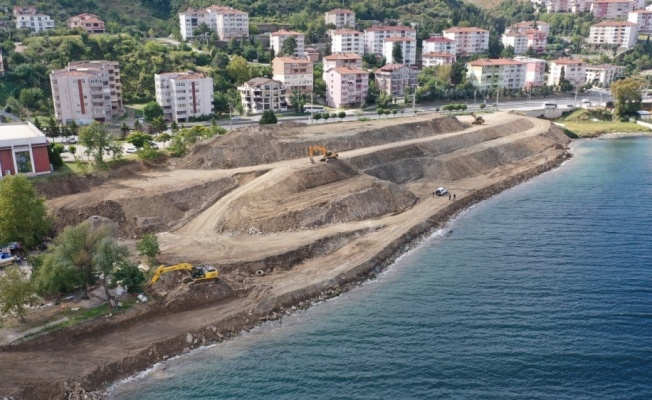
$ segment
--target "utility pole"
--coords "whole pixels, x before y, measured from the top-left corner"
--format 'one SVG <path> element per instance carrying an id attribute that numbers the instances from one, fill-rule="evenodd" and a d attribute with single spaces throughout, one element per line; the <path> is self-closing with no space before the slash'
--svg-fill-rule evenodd
<path id="1" fill-rule="evenodd" d="M 578 93 L 577 86 L 575 86 L 575 93 L 574 106 L 576 109 L 577 105 L 577 97 Z"/>
<path id="2" fill-rule="evenodd" d="M 474 90 L 474 105 L 476 105 L 477 95 L 477 90 L 478 89 Z"/>
<path id="3" fill-rule="evenodd" d="M 313 91 L 311 91 L 311 100 L 310 104 L 311 108 L 309 112 L 309 124 L 313 123 L 312 122 L 313 110 Z"/>
<path id="4" fill-rule="evenodd" d="M 413 110 L 413 115 L 415 112 L 416 96 L 416 92 L 418 88 L 418 85 L 417 85 L 414 91 L 412 104 Z"/>
<path id="5" fill-rule="evenodd" d="M 496 92 L 496 110 L 498 110 L 499 104 L 499 89 L 497 89 Z"/>

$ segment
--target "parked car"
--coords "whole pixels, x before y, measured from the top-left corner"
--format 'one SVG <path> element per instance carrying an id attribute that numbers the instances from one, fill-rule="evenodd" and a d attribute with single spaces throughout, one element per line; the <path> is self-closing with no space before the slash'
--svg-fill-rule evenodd
<path id="1" fill-rule="evenodd" d="M 143 124 L 145 122 L 143 117 L 138 117 L 137 120 L 139 123 Z"/>
<path id="2" fill-rule="evenodd" d="M 571 109 L 575 108 L 575 105 L 571 104 L 569 104 L 568 103 L 567 108 L 571 108 Z"/>
<path id="3" fill-rule="evenodd" d="M 443 196 L 448 193 L 448 192 L 447 188 L 443 187 L 439 187 L 441 188 L 436 189 L 435 194 L 438 196 Z"/>
<path id="4" fill-rule="evenodd" d="M 77 143 L 77 139 L 73 136 L 71 136 L 66 138 L 66 142 L 70 144 L 75 144 Z"/>
<path id="5" fill-rule="evenodd" d="M 150 148 L 157 150 L 159 149 L 159 147 L 157 143 L 153 141 L 151 141 L 149 142 Z"/>
<path id="6" fill-rule="evenodd" d="M 137 151 L 136 147 L 130 146 L 125 149 L 125 152 L 129 154 L 135 154 Z"/>
<path id="7" fill-rule="evenodd" d="M 231 120 L 240 120 L 240 116 L 233 116 L 232 115 Z"/>

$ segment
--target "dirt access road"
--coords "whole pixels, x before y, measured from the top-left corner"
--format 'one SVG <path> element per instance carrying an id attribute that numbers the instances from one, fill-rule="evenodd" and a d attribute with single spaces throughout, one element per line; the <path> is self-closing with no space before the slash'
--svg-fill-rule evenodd
<path id="1" fill-rule="evenodd" d="M 99 329 L 75 330 L 4 348 L 0 353 L 0 365 L 13 367 L 0 371 L 0 394 L 29 398 L 64 398 L 66 390 L 77 385 L 88 391 L 101 390 L 109 384 L 168 357 L 213 342 L 269 318 L 276 318 L 293 305 L 335 294 L 386 265 L 417 238 L 440 226 L 452 215 L 478 201 L 559 164 L 566 156 L 567 138 L 549 122 L 505 113 L 488 114 L 486 126 L 469 126 L 470 119 L 424 116 L 379 124 L 332 124 L 328 133 L 296 126 L 276 131 L 258 128 L 221 138 L 195 150 L 175 169 L 141 174 L 135 177 L 106 183 L 88 192 L 61 197 L 47 202 L 53 213 L 72 222 L 94 212 L 114 220 L 128 237 L 146 220 L 155 219 L 164 259 L 168 264 L 180 261 L 215 265 L 222 273 L 219 283 L 190 288 L 175 284 L 173 278 L 161 280 L 160 299 L 149 313 Z M 292 156 L 314 142 L 327 142 L 329 147 L 341 149 L 339 161 L 310 164 L 305 156 L 299 158 Z M 457 201 L 431 195 L 438 186 L 447 186 Z M 261 146 L 252 146 L 262 136 L 269 140 Z M 262 158 L 273 160 L 264 164 L 255 162 Z M 230 168 L 220 168 L 220 163 L 229 163 Z"/>

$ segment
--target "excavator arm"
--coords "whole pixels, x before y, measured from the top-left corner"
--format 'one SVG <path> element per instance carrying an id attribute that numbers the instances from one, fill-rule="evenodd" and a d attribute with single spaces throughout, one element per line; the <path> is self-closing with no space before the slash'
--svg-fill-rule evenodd
<path id="1" fill-rule="evenodd" d="M 188 270 L 192 271 L 194 267 L 190 264 L 186 263 L 182 263 L 166 267 L 162 265 L 158 267 L 151 279 L 149 283 L 150 286 L 154 284 L 159 279 L 162 274 L 173 271 L 178 270 Z"/>
<path id="2" fill-rule="evenodd" d="M 322 159 L 321 157 L 320 161 L 325 161 L 335 159 L 337 159 L 338 155 L 337 153 L 328 151 L 326 147 L 322 146 L 314 145 L 316 146 L 310 146 L 308 150 L 309 154 L 310 162 L 314 164 L 314 160 L 313 157 L 316 152 L 320 152 L 322 155 Z"/>

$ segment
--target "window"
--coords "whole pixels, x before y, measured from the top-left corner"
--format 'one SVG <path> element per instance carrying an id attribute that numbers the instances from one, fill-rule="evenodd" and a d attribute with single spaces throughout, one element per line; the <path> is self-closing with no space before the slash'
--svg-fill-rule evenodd
<path id="1" fill-rule="evenodd" d="M 14 153 L 16 164 L 18 169 L 18 173 L 33 173 L 31 156 L 29 150 L 23 150 L 21 151 L 17 151 Z"/>

